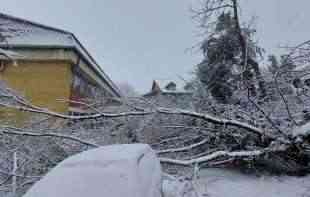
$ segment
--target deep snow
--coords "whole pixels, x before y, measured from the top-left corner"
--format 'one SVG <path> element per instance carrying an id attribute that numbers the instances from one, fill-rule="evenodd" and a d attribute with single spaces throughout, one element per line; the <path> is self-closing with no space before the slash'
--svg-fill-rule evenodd
<path id="1" fill-rule="evenodd" d="M 310 176 L 306 177 L 295 177 L 281 176 L 277 177 L 273 176 L 264 176 L 260 177 L 242 174 L 242 173 L 234 171 L 222 169 L 207 169 L 200 172 L 199 184 L 200 190 L 206 190 L 208 196 L 213 197 L 310 197 Z"/>
<path id="2" fill-rule="evenodd" d="M 139 144 L 133 145 L 118 145 L 106 146 L 81 153 L 71 157 L 65 160 L 58 165 L 41 180 L 37 183 L 28 191 L 24 197 L 99 197 L 131 197 L 159 197 L 161 192 L 161 173 L 160 164 L 154 152 L 148 145 Z"/>
<path id="3" fill-rule="evenodd" d="M 200 196 L 219 197 L 310 197 L 310 176 L 305 177 L 271 176 L 263 176 L 259 177 L 252 175 L 242 174 L 241 172 L 225 169 L 205 169 L 200 171 L 198 180 L 191 183 L 187 181 L 178 182 L 172 177 L 163 175 L 163 185 L 162 183 L 161 172 L 159 162 L 154 151 L 147 145 L 138 144 L 134 145 L 117 145 L 107 146 L 78 154 L 65 160 L 49 173 L 40 181 L 31 188 L 24 197 L 65 197 L 72 196 L 76 197 L 95 196 L 101 197 L 105 196 L 114 197 L 122 197 L 126 196 L 133 197 L 160 197 L 161 186 L 166 197 L 191 197 L 195 196 L 191 186 L 195 187 Z"/>

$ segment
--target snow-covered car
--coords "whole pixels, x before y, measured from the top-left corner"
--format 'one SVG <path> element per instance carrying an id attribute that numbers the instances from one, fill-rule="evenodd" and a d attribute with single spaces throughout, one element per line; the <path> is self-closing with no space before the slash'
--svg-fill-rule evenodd
<path id="1" fill-rule="evenodd" d="M 132 145 L 116 145 L 106 146 L 81 153 L 71 157 L 65 160 L 58 165 L 27 192 L 24 197 L 162 197 L 162 180 L 160 163 L 154 151 L 148 145 L 142 144 L 134 144 Z"/>

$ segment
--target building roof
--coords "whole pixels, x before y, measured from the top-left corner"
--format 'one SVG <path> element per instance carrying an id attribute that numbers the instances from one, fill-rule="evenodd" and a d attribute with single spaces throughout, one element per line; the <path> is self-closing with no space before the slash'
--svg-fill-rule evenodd
<path id="1" fill-rule="evenodd" d="M 185 88 L 186 87 L 186 83 L 184 80 L 180 80 L 162 79 L 155 79 L 157 80 L 153 80 L 152 87 L 151 91 L 145 94 L 145 96 L 152 95 L 157 93 L 168 94 L 192 94 L 192 91 Z M 176 86 L 172 88 L 171 88 L 168 86 Z"/>
<path id="2" fill-rule="evenodd" d="M 106 83 L 116 95 L 121 96 L 119 89 L 105 73 L 95 60 L 89 53 L 86 49 L 76 37 L 73 33 L 60 29 L 40 24 L 35 22 L 0 13 L 0 23 L 1 33 L 5 39 L 0 37 L 0 48 L 7 48 L 8 46 L 11 48 L 56 48 L 71 49 L 78 53 L 79 56 L 84 59 L 103 81 L 107 82 Z"/>

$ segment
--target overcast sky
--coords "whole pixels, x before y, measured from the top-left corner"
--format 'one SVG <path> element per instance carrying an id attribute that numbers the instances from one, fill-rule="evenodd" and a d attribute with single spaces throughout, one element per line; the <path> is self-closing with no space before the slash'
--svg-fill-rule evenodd
<path id="1" fill-rule="evenodd" d="M 99 0 L 7 0 L 1 2 L 0 12 L 2 12 L 60 28 L 73 32 L 86 47 L 104 69 L 107 74 L 116 82 L 128 82 L 141 92 L 149 91 L 152 79 L 174 79 L 180 76 L 188 78 L 194 67 L 202 58 L 196 50 L 187 50 L 196 44 L 202 38 L 197 36 L 198 32 L 196 25 L 191 19 L 190 6 L 198 0 Z M 257 16 L 258 37 L 261 44 L 268 52 L 279 53 L 278 46 L 286 44 L 296 44 L 310 38 L 310 0 L 242 0 L 243 4 L 242 14 L 246 17 L 253 15 Z"/>

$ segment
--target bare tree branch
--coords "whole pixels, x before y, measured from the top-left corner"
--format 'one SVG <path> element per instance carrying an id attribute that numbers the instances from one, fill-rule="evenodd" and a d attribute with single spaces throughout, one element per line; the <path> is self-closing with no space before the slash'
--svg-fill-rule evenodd
<path id="1" fill-rule="evenodd" d="M 203 114 L 190 111 L 182 110 L 176 110 L 165 108 L 158 108 L 158 112 L 160 113 L 167 114 L 175 114 L 189 116 L 211 122 L 215 123 L 215 124 L 235 126 L 239 128 L 242 128 L 252 132 L 260 136 L 265 136 L 270 138 L 271 139 L 275 139 L 275 137 L 268 134 L 261 129 L 253 126 L 246 123 L 240 122 L 236 120 L 231 120 L 218 118 L 208 114 Z"/>
<path id="2" fill-rule="evenodd" d="M 126 112 L 114 114 L 112 113 L 98 113 L 90 115 L 81 115 L 79 116 L 67 115 L 59 113 L 42 108 L 38 107 L 33 108 L 13 105 L 8 104 L 4 103 L 0 103 L 0 106 L 18 110 L 23 111 L 25 111 L 40 114 L 47 115 L 63 119 L 75 120 L 79 120 L 94 119 L 104 117 L 109 118 L 113 118 L 129 116 L 141 116 L 151 114 L 151 112 Z"/>
<path id="3" fill-rule="evenodd" d="M 56 133 L 37 133 L 25 131 L 25 129 L 20 129 L 15 127 L 11 127 L 7 126 L 8 127 L 0 127 L 1 130 L 0 131 L 1 132 L 5 134 L 12 135 L 26 136 L 33 137 L 53 137 L 58 138 L 65 139 L 77 142 L 88 146 L 94 147 L 98 147 L 100 146 L 94 143 L 88 142 L 79 138 L 67 135 L 60 134 Z"/>

